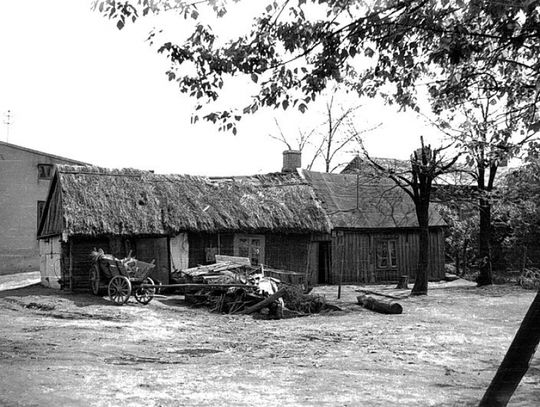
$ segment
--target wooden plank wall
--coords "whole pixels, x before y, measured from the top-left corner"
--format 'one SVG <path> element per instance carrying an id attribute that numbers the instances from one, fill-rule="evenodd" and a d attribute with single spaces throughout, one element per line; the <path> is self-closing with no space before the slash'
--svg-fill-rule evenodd
<path id="1" fill-rule="evenodd" d="M 400 234 L 400 240 L 398 246 L 398 264 L 404 275 L 406 274 L 413 278 L 416 276 L 419 244 L 419 232 L 410 231 Z M 433 281 L 437 281 L 444 278 L 444 233 L 441 229 L 430 231 L 430 237 L 428 261 L 429 279 Z"/>
<path id="2" fill-rule="evenodd" d="M 68 270 L 72 270 L 69 276 L 70 284 L 70 288 L 73 290 L 82 290 L 89 289 L 89 273 L 91 266 L 90 252 L 95 248 L 102 248 L 106 254 L 110 252 L 109 240 L 106 238 L 72 238 L 69 245 L 69 259 Z M 66 269 L 66 264 L 64 264 L 62 269 Z"/>
<path id="3" fill-rule="evenodd" d="M 63 223 L 63 217 L 61 197 L 61 190 L 57 185 L 56 178 L 51 188 L 53 188 L 48 205 L 43 214 L 43 227 L 41 231 L 40 236 L 60 235 L 63 231 L 64 226 Z"/>
<path id="4" fill-rule="evenodd" d="M 150 237 L 146 238 L 139 238 L 135 239 L 135 244 L 136 250 L 134 254 L 137 259 L 148 263 L 155 261 L 155 267 L 150 276 L 154 281 L 158 281 L 164 284 L 169 284 L 170 268 L 169 250 L 167 237 Z M 125 254 L 119 258 L 125 257 Z"/>
<path id="5" fill-rule="evenodd" d="M 308 251 L 308 246 L 310 242 L 310 235 L 306 234 L 264 234 L 265 238 L 265 258 L 264 263 L 270 267 L 280 269 L 299 272 L 306 272 Z M 234 256 L 234 234 L 219 234 L 219 247 L 217 234 L 205 234 L 189 233 L 189 267 L 213 263 L 213 261 L 208 261 L 207 254 L 209 250 L 214 248 L 217 253 L 224 255 Z"/>
<path id="6" fill-rule="evenodd" d="M 189 267 L 195 267 L 199 265 L 204 265 L 216 262 L 208 257 L 212 253 L 231 256 L 234 256 L 234 250 L 233 246 L 234 234 L 220 234 L 218 239 L 218 234 L 188 233 L 189 247 Z"/>
<path id="7" fill-rule="evenodd" d="M 343 231 L 342 244 L 338 235 L 332 238 L 331 272 L 329 277 L 329 284 L 339 284 L 341 268 L 343 270 L 342 283 L 363 283 L 392 282 L 397 281 L 398 277 L 406 274 L 414 278 L 417 268 L 419 236 L 417 231 L 396 231 L 384 233 L 371 233 L 365 232 Z M 429 280 L 439 280 L 444 278 L 444 237 L 442 229 L 430 231 L 429 267 L 430 273 Z M 376 270 L 376 254 L 375 242 L 379 239 L 393 239 L 397 239 L 397 268 L 393 269 L 381 270 Z"/>
<path id="8" fill-rule="evenodd" d="M 338 284 L 341 278 L 341 283 L 352 282 L 370 282 L 370 235 L 356 232 L 348 232 L 344 231 L 342 237 L 333 237 L 331 247 L 331 272 L 328 280 L 330 284 Z"/>
<path id="9" fill-rule="evenodd" d="M 304 234 L 267 234 L 265 237 L 265 262 L 269 267 L 291 271 L 302 273 L 306 273 L 306 268 L 308 265 L 308 248 L 310 244 L 310 235 Z"/>

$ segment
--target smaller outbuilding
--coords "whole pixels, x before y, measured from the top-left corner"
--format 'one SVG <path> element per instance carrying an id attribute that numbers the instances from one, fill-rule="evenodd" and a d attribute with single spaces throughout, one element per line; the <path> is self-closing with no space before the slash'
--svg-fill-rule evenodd
<path id="1" fill-rule="evenodd" d="M 342 283 L 362 283 L 395 282 L 404 274 L 413 279 L 416 275 L 419 250 L 422 250 L 419 243 L 419 229 L 414 204 L 408 195 L 392 181 L 371 171 L 359 172 L 352 174 L 341 174 L 323 173 L 299 170 L 303 177 L 313 188 L 316 195 L 321 202 L 332 226 L 331 235 L 320 236 L 318 244 L 314 249 L 320 262 L 317 275 L 311 277 L 311 281 L 330 284 Z M 430 209 L 429 230 L 429 279 L 439 280 L 444 278 L 444 231 L 447 226 L 433 204 Z"/>

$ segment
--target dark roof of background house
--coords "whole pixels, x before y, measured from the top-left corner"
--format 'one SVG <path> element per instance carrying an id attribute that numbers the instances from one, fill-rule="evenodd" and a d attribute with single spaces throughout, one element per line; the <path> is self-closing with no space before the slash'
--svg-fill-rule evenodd
<path id="1" fill-rule="evenodd" d="M 330 223 L 320 203 L 316 198 L 311 187 L 296 174 L 272 174 L 224 179 L 212 179 L 200 176 L 155 174 L 150 172 L 130 169 L 108 169 L 90 166 L 79 166 L 59 165 L 53 186 L 61 188 L 61 209 L 63 219 L 59 222 L 70 235 L 130 234 L 168 234 L 186 231 L 211 233 L 229 231 L 330 232 Z M 62 232 L 57 230 L 49 230 L 44 219 L 40 228 L 40 236 Z M 54 195 L 51 189 L 50 197 Z"/>
<path id="2" fill-rule="evenodd" d="M 0 145 L 6 146 L 12 148 L 23 151 L 38 155 L 45 156 L 49 157 L 53 159 L 74 165 L 90 165 L 87 163 L 72 159 L 56 155 L 41 151 L 36 150 L 6 142 L 0 141 Z"/>
<path id="3" fill-rule="evenodd" d="M 333 227 L 338 228 L 390 228 L 417 227 L 418 224 L 414 205 L 410 197 L 390 180 L 372 173 L 341 174 L 323 173 L 301 170 L 301 174 L 312 186 L 331 220 Z M 430 209 L 430 226 L 447 226 L 433 204 Z"/>
<path id="4" fill-rule="evenodd" d="M 348 174 L 360 172 L 362 173 L 367 172 L 375 172 L 376 170 L 368 161 L 357 155 L 349 162 L 341 172 L 341 174 Z M 404 160 L 388 158 L 374 157 L 373 160 L 380 165 L 386 168 L 393 169 L 404 172 L 410 170 L 410 160 Z"/>

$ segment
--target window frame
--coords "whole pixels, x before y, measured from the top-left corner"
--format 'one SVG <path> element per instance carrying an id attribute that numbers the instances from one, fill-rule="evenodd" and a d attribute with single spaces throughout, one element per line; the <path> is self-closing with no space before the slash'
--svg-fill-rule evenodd
<path id="1" fill-rule="evenodd" d="M 265 263 L 265 235 L 245 234 L 235 234 L 234 237 L 233 250 L 234 248 L 234 255 L 238 257 L 245 257 L 249 258 L 252 265 L 259 265 Z M 247 249 L 247 257 L 245 253 L 240 254 L 241 249 Z M 259 245 L 252 244 L 254 239 L 259 241 Z M 253 260 L 255 257 L 255 253 L 256 255 L 258 264 L 254 264 Z M 247 244 L 240 241 L 247 240 Z M 255 250 L 258 250 L 258 252 L 254 253 Z"/>
<path id="2" fill-rule="evenodd" d="M 37 165 L 38 171 L 38 180 L 49 180 L 53 178 L 54 168 L 54 164 L 41 163 Z"/>
<path id="3" fill-rule="evenodd" d="M 375 243 L 375 258 L 376 268 L 379 270 L 387 270 L 394 269 L 398 268 L 397 253 L 397 248 L 398 240 L 395 238 L 385 238 L 383 239 L 377 239 Z M 385 256 L 380 258 L 381 254 L 380 248 L 384 248 L 383 249 Z M 383 260 L 387 262 L 383 265 Z"/>

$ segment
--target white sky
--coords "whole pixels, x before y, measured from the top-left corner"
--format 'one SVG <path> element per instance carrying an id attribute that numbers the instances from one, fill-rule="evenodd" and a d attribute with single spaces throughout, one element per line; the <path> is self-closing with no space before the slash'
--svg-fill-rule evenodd
<path id="1" fill-rule="evenodd" d="M 206 175 L 237 175 L 277 171 L 281 169 L 283 145 L 268 137 L 269 132 L 277 133 L 273 119 L 275 112 L 269 112 L 242 119 L 237 136 L 217 131 L 217 126 L 205 123 L 192 126 L 189 121 L 195 101 L 180 94 L 173 83 L 166 79 L 167 61 L 145 42 L 147 31 L 145 27 L 136 25 L 118 31 L 112 22 L 90 11 L 90 1 L 86 0 L 1 0 L 0 8 L 0 139 L 6 141 L 5 113 L 9 108 L 14 116 L 8 142 L 106 167 L 129 167 L 154 170 L 161 173 L 182 173 Z M 365 143 L 372 156 L 407 158 L 419 143 L 419 135 L 423 134 L 428 141 L 435 140 L 437 132 L 427 127 L 413 113 L 397 114 L 394 109 L 372 100 L 343 100 L 343 105 L 362 103 L 356 127 L 360 129 L 382 122 L 382 126 L 365 137 Z M 308 114 L 278 112 L 278 118 L 284 131 L 295 136 L 298 130 L 308 131 L 325 120 L 320 106 L 312 105 Z M 249 19 L 238 12 L 231 15 L 235 28 L 249 26 Z M 181 18 L 177 24 L 185 24 Z"/>

